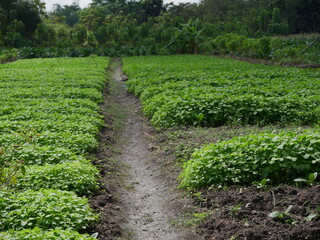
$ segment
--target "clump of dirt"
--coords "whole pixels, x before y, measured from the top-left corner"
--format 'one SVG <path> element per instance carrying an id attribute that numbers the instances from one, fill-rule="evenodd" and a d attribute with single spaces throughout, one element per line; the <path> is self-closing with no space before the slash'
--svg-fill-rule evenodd
<path id="1" fill-rule="evenodd" d="M 210 216 L 198 227 L 198 231 L 206 239 L 215 239 L 219 240 L 226 239 L 246 239 L 251 240 L 264 239 L 272 240 L 281 239 L 310 239 L 315 240 L 320 239 L 320 219 L 319 215 L 309 221 L 306 219 L 310 214 L 315 213 L 319 214 L 320 194 L 320 185 L 305 189 L 300 189 L 290 186 L 280 186 L 275 188 L 265 189 L 259 189 L 255 186 L 245 187 L 232 187 L 228 189 L 214 189 L 201 191 L 201 197 L 196 198 L 194 203 L 211 212 Z M 282 217 L 272 218 L 268 214 L 277 211 L 284 214 L 290 205 L 293 205 L 289 212 Z"/>

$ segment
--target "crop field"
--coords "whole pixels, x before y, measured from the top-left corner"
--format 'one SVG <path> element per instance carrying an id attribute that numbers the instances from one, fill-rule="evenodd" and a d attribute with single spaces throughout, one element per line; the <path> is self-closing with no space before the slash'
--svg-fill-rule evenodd
<path id="1" fill-rule="evenodd" d="M 162 57 L 136 57 L 124 58 L 124 71 L 129 77 L 128 90 L 140 98 L 145 115 L 151 119 L 151 123 L 161 132 L 159 140 L 169 159 L 179 162 L 182 168 L 179 178 L 180 187 L 194 193 L 194 200 L 201 209 L 197 216 L 207 216 L 198 229 L 207 240 L 213 236 L 220 236 L 216 239 L 277 239 L 294 239 L 297 235 L 303 238 L 318 239 L 319 233 L 318 223 L 320 214 L 318 188 L 320 165 L 320 138 L 319 134 L 320 106 L 318 89 L 320 85 L 319 70 L 309 69 L 287 68 L 254 64 L 237 61 L 203 56 L 164 56 Z M 267 232 L 274 234 L 273 238 Z"/>
<path id="2" fill-rule="evenodd" d="M 64 239 L 68 240 L 97 239 L 115 239 L 113 234 L 131 239 L 133 233 L 121 233 L 123 225 L 116 222 L 126 218 L 140 239 L 148 239 L 155 229 L 167 229 L 154 238 L 169 239 L 177 224 L 190 225 L 196 224 L 198 233 L 205 239 L 293 239 L 298 236 L 302 239 L 320 239 L 320 199 L 319 191 L 320 153 L 320 136 L 319 132 L 320 114 L 320 70 L 314 69 L 288 68 L 262 65 L 198 55 L 126 57 L 121 60 L 98 57 L 20 60 L 0 66 L 0 239 Z M 167 190 L 173 191 L 170 200 L 174 205 L 179 206 L 174 190 L 177 186 L 193 199 L 185 213 L 178 210 L 182 217 L 163 220 L 172 213 L 158 205 L 166 205 Z M 111 79 L 107 104 L 102 94 L 107 79 Z M 105 127 L 106 110 L 110 116 L 110 136 Z M 145 220 L 145 213 L 151 209 L 157 209 L 150 216 L 150 226 Z M 120 80 L 122 69 L 129 79 L 125 85 Z M 90 161 L 92 152 L 96 155 L 99 168 Z M 141 99 L 142 109 L 140 114 L 140 104 L 132 94 Z M 148 118 L 155 129 L 142 117 L 142 113 Z M 101 170 L 106 168 L 107 174 L 100 176 Z M 154 175 L 158 171 L 162 175 Z M 168 226 L 163 222 L 168 220 Z M 156 154 L 149 153 L 156 150 Z"/>
<path id="3" fill-rule="evenodd" d="M 191 126 L 216 127 L 225 125 L 238 126 L 246 126 L 251 125 L 262 126 L 274 124 L 299 126 L 306 125 L 316 126 L 320 119 L 320 97 L 318 93 L 320 85 L 320 71 L 307 69 L 272 67 L 268 66 L 202 56 L 164 56 L 154 57 L 124 58 L 124 70 L 129 78 L 129 91 L 140 97 L 143 105 L 143 110 L 156 127 Z M 181 187 L 188 188 L 200 188 L 206 186 L 223 186 L 235 184 L 249 184 L 266 179 L 274 184 L 291 183 L 298 177 L 306 177 L 310 174 L 320 170 L 319 154 L 320 150 L 319 134 L 312 130 L 300 132 L 287 132 L 280 134 L 265 133 L 235 138 L 198 149 L 184 165 L 184 169 L 181 175 Z"/>
<path id="4" fill-rule="evenodd" d="M 166 157 L 180 164 L 179 187 L 194 194 L 194 201 L 200 209 L 196 216 L 206 219 L 198 228 L 204 238 L 209 239 L 216 235 L 218 239 L 281 239 L 295 239 L 296 235 L 303 238 L 318 239 L 320 213 L 318 189 L 320 166 L 320 138 L 318 125 L 320 120 L 320 71 L 313 69 L 288 68 L 247 63 L 228 59 L 220 59 L 207 56 L 176 55 L 170 56 L 127 57 L 123 59 L 123 68 L 129 79 L 127 90 L 140 98 L 144 113 L 160 132 L 159 141 Z"/>
<path id="5" fill-rule="evenodd" d="M 129 77 L 129 91 L 140 97 L 142 101 L 145 113 L 156 127 L 187 126 L 199 126 L 214 127 L 224 125 L 251 125 L 282 124 L 315 124 L 319 119 L 319 107 L 320 99 L 318 93 L 320 72 L 309 70 L 256 65 L 237 61 L 218 59 L 202 56 L 179 56 L 167 57 L 140 57 L 124 58 L 124 70 Z"/>
<path id="6" fill-rule="evenodd" d="M 98 134 L 104 123 L 103 118 L 99 113 L 99 103 L 102 99 L 102 91 L 106 82 L 105 70 L 110 62 L 107 58 L 89 57 L 73 59 L 69 58 L 22 60 L 0 66 L 0 163 L 2 171 L 0 176 L 3 183 L 5 175 L 12 170 L 12 166 L 17 166 L 21 164 L 25 166 L 21 172 L 10 181 L 3 185 L 0 194 L 0 239 L 97 239 L 86 234 L 79 234 L 95 224 L 99 218 L 98 214 L 93 212 L 89 206 L 87 198 L 100 188 L 98 183 L 99 173 L 98 169 L 84 156 L 98 147 Z"/>

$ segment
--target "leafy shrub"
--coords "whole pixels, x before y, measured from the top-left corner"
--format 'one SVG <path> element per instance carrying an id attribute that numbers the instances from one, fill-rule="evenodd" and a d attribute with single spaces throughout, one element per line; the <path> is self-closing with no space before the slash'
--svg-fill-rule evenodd
<path id="1" fill-rule="evenodd" d="M 80 230 L 85 229 L 93 225 L 98 219 L 98 215 L 92 212 L 86 199 L 76 196 L 75 193 L 66 191 L 42 189 L 38 191 L 29 190 L 21 193 L 15 193 L 11 194 L 7 192 L 0 192 L 0 231 L 6 231 L 10 229 L 15 230 L 21 230 L 25 228 L 31 228 L 38 227 L 44 229 L 51 229 L 60 228 L 58 229 Z"/>
<path id="2" fill-rule="evenodd" d="M 319 91 L 319 72 L 308 69 L 300 69 L 273 67 L 230 60 L 201 56 L 172 56 L 129 58 L 124 58 L 124 70 L 129 77 L 128 90 L 142 99 L 144 113 L 156 127 L 166 127 L 182 125 L 210 126 L 231 125 L 249 125 L 284 124 L 313 124 L 318 122 L 320 118 L 318 108 L 320 104 Z M 257 54 L 269 54 L 269 38 L 263 38 L 258 41 L 254 40 Z M 239 48 L 239 52 L 245 50 Z"/>
<path id="3" fill-rule="evenodd" d="M 315 45 L 302 55 L 299 53 L 310 44 L 318 35 L 299 35 L 284 37 L 275 37 L 249 38 L 241 35 L 233 34 L 224 34 L 210 40 L 208 44 L 206 44 L 205 53 L 210 53 L 226 55 L 225 54 L 255 58 L 270 59 L 282 64 L 289 63 L 318 63 L 320 58 L 319 51 L 319 44 Z M 275 28 L 280 28 L 287 27 L 282 23 L 280 24 L 272 24 L 268 27 Z"/>
<path id="4" fill-rule="evenodd" d="M 284 183 L 293 184 L 295 178 L 307 176 L 311 172 L 320 170 L 320 133 L 305 132 L 301 134 L 292 132 L 277 134 L 266 134 L 252 135 L 234 138 L 228 141 L 212 144 L 195 151 L 189 161 L 185 163 L 183 171 L 180 177 L 181 181 L 180 186 L 184 188 L 199 188 L 209 186 L 213 186 L 239 184 L 248 184 L 265 179 L 269 179 L 274 184 L 279 184 Z"/>
<path id="5" fill-rule="evenodd" d="M 91 134 L 74 134 L 70 132 L 49 132 L 49 131 L 38 133 L 31 131 L 26 131 L 26 134 L 20 134 L 20 132 L 0 135 L 0 144 L 4 147 L 17 146 L 26 145 L 30 144 L 38 146 L 45 146 L 49 145 L 60 148 L 65 148 L 70 150 L 76 153 L 80 153 L 89 152 L 95 150 L 98 146 L 98 142 L 95 136 Z"/>
<path id="6" fill-rule="evenodd" d="M 67 148 L 75 152 L 80 153 L 89 152 L 95 150 L 98 146 L 98 142 L 96 138 L 96 137 L 91 134 L 75 134 L 68 132 L 57 132 L 59 133 L 50 132 L 46 131 L 41 133 L 37 136 L 35 137 L 36 141 L 40 146 L 49 145 Z"/>
<path id="7" fill-rule="evenodd" d="M 81 114 L 81 112 L 91 113 L 99 111 L 97 104 L 87 99 L 67 99 L 63 98 L 47 99 L 31 99 L 7 98 L 5 99 L 0 99 L 0 103 L 4 106 L 0 110 L 0 115 L 11 114 L 17 112 L 23 114 L 23 111 L 26 111 L 25 116 L 26 115 L 30 115 L 35 114 L 38 112 L 48 113 L 69 114 L 75 114 L 73 113 Z M 26 110 L 26 106 L 29 108 Z"/>
<path id="8" fill-rule="evenodd" d="M 143 55 L 158 54 L 162 55 L 165 54 L 169 54 L 168 49 L 160 46 L 159 44 L 146 44 L 148 45 L 136 46 L 122 46 L 110 48 L 104 47 L 23 47 L 18 50 L 19 54 L 19 58 L 23 59 L 38 58 L 48 58 L 71 57 L 87 57 L 92 55 L 113 57 L 128 56 Z"/>
<path id="9" fill-rule="evenodd" d="M 5 50 L 0 50 L 0 63 L 3 63 L 17 59 L 18 55 L 18 50 L 16 49 L 3 49 Z"/>
<path id="10" fill-rule="evenodd" d="M 301 51 L 301 49 L 297 48 L 287 47 L 285 48 L 276 50 L 273 54 L 273 60 L 283 63 L 288 62 L 290 62 L 290 59 L 296 59 L 298 55 Z"/>
<path id="11" fill-rule="evenodd" d="M 2 149 L 3 153 L 0 157 L 0 166 L 6 163 L 21 161 L 25 165 L 38 165 L 53 164 L 57 164 L 65 162 L 79 161 L 85 161 L 82 157 L 67 149 L 59 147 L 49 146 L 30 146 L 17 146 L 10 148 Z"/>
<path id="12" fill-rule="evenodd" d="M 88 116 L 87 121 L 78 122 L 76 121 L 50 120 L 52 119 L 41 120 L 17 121 L 2 121 L 0 128 L 0 133 L 6 133 L 19 131 L 21 129 L 31 129 L 37 132 L 49 131 L 52 132 L 71 132 L 76 134 L 79 133 L 88 133 L 93 135 L 97 133 L 102 125 L 102 120 L 99 125 L 94 125 L 95 118 L 92 122 Z"/>
<path id="13" fill-rule="evenodd" d="M 57 240 L 61 240 L 59 239 L 68 240 L 93 240 L 97 239 L 86 234 L 79 234 L 78 232 L 70 230 L 63 230 L 59 229 L 49 230 L 46 231 L 39 228 L 35 228 L 33 229 L 26 229 L 19 231 L 15 231 L 11 230 L 7 232 L 4 232 L 0 233 L 0 239 L 5 240 L 19 240 L 23 239 L 42 240 L 46 239 Z"/>
<path id="14" fill-rule="evenodd" d="M 10 181 L 11 191 L 16 193 L 0 192 L 0 231 L 13 230 L 2 234 L 7 238 L 20 239 L 20 236 L 24 238 L 41 239 L 88 239 L 88 236 L 84 236 L 71 232 L 71 230 L 82 230 L 91 227 L 97 221 L 98 217 L 89 207 L 87 199 L 77 197 L 76 195 L 89 195 L 98 189 L 98 170 L 81 155 L 98 147 L 97 134 L 104 123 L 98 104 L 102 99 L 101 92 L 105 85 L 105 69 L 108 63 L 108 59 L 92 56 L 88 58 L 71 59 L 67 58 L 55 59 L 40 59 L 17 61 L 0 66 L 1 75 L 0 80 L 0 103 L 2 107 L 0 111 L 0 144 L 2 153 L 0 159 L 0 175 L 7 177 L 9 172 L 8 168 L 17 164 L 32 165 L 24 168 L 26 173 L 11 178 L 15 181 Z M 39 230 L 32 232 L 12 232 L 26 228 L 31 229 L 35 227 L 50 229 L 66 229 L 70 230 L 65 232 L 58 230 L 46 232 Z M 27 192 L 18 192 L 25 189 Z M 51 188 L 49 191 L 43 188 Z M 72 190 L 73 192 L 61 191 Z"/>
<path id="15" fill-rule="evenodd" d="M 38 190 L 42 188 L 49 189 L 55 189 L 71 191 L 75 192 L 78 195 L 88 195 L 98 190 L 99 186 L 97 179 L 99 175 L 99 172 L 92 164 L 80 162 L 68 162 L 70 163 L 65 163 L 54 165 L 36 166 L 32 166 L 26 169 L 26 173 L 17 177 L 17 183 L 11 186 L 17 190 L 28 190 L 26 189 Z"/>
<path id="16" fill-rule="evenodd" d="M 227 95 L 212 95 L 214 94 L 194 97 L 184 96 L 178 99 L 169 100 L 156 110 L 151 120 L 154 125 L 158 127 L 167 127 L 179 125 L 221 126 L 222 125 L 263 125 L 279 123 L 295 123 L 304 124 L 317 123 L 320 119 L 315 110 L 320 104 L 320 99 L 310 98 L 300 99 L 293 96 L 283 97 L 270 97 L 268 98 L 260 96 L 248 95 L 231 96 Z M 198 115 L 204 116 L 200 121 Z"/>

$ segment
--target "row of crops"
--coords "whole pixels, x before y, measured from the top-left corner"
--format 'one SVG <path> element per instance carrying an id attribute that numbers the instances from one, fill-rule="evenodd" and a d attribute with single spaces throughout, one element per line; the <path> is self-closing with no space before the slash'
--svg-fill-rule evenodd
<path id="1" fill-rule="evenodd" d="M 97 239 L 86 234 L 80 234 L 95 224 L 98 220 L 98 214 L 93 212 L 89 205 L 87 197 L 93 194 L 99 187 L 98 179 L 100 171 L 85 157 L 87 153 L 97 148 L 98 144 L 97 135 L 104 123 L 103 118 L 99 113 L 99 103 L 102 99 L 102 90 L 106 82 L 105 69 L 108 64 L 108 59 L 104 58 L 88 58 L 68 59 L 70 58 L 22 60 L 0 66 L 0 168 L 3 174 L 10 172 L 12 167 L 20 163 L 26 167 L 13 180 L 0 187 L 0 239 Z"/>
<path id="2" fill-rule="evenodd" d="M 316 127 L 320 119 L 320 70 L 274 67 L 223 59 L 219 59 L 206 56 L 164 56 L 154 57 L 124 58 L 124 70 L 129 78 L 129 91 L 138 96 L 142 101 L 144 113 L 148 116 L 156 127 L 191 126 L 214 127 L 225 125 L 256 125 L 261 126 L 274 124 L 283 125 L 308 125 L 316 128 L 297 132 L 285 132 L 277 134 L 267 133 L 239 137 L 206 146 L 194 152 L 190 160 L 185 163 L 181 177 L 181 187 L 192 189 L 210 186 L 225 186 L 235 184 L 250 184 L 268 178 L 272 184 L 293 183 L 294 179 L 307 177 L 311 174 L 320 170 L 320 135 Z"/>

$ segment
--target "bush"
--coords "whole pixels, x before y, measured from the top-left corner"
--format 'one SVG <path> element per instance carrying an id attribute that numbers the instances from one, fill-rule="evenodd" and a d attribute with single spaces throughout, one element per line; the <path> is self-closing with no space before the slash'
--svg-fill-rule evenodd
<path id="1" fill-rule="evenodd" d="M 30 144 L 37 146 L 45 146 L 50 145 L 54 147 L 65 148 L 70 150 L 75 153 L 82 153 L 89 152 L 95 150 L 98 146 L 98 142 L 95 136 L 88 134 L 75 134 L 68 132 L 49 132 L 49 131 L 38 133 L 31 131 L 26 131 L 26 134 L 15 133 L 5 134 L 0 135 L 0 145 L 5 148 L 12 146 L 19 146 L 23 145 Z"/>
<path id="2" fill-rule="evenodd" d="M 79 234 L 78 232 L 70 230 L 63 230 L 59 229 L 49 230 L 46 231 L 39 228 L 35 228 L 33 229 L 27 229 L 19 231 L 15 231 L 11 230 L 7 232 L 4 232 L 0 233 L 0 239 L 3 240 L 19 240 L 23 239 L 38 240 L 48 240 L 46 239 L 55 240 L 62 240 L 60 239 L 67 240 L 95 240 L 97 239 L 86 234 Z"/>
<path id="3" fill-rule="evenodd" d="M 191 125 L 209 126 L 214 127 L 224 125 L 264 125 L 280 123 L 285 124 L 316 124 L 320 119 L 315 110 L 320 103 L 320 99 L 312 98 L 314 97 L 299 99 L 301 98 L 293 96 L 277 97 L 267 97 L 251 95 L 252 94 L 234 96 L 224 95 L 207 94 L 198 96 L 189 95 L 174 99 L 167 99 L 155 112 L 151 120 L 152 124 L 158 127 L 184 126 Z M 201 119 L 198 116 L 203 115 Z"/>
<path id="4" fill-rule="evenodd" d="M 140 57 L 138 61 L 134 58 L 124 58 L 124 69 L 129 76 L 128 91 L 136 95 L 142 100 L 144 113 L 156 127 L 166 127 L 186 125 L 206 126 L 211 127 L 226 125 L 246 125 L 289 124 L 316 124 L 320 119 L 318 108 L 320 104 L 318 78 L 320 74 L 316 71 L 305 69 L 272 67 L 263 65 L 246 63 L 238 61 L 201 56 L 185 56 Z M 264 48 L 269 40 L 267 37 L 265 41 L 256 41 L 257 53 L 268 54 L 269 48 Z"/>
<path id="5" fill-rule="evenodd" d="M 6 231 L 10 229 L 15 230 L 21 230 L 26 228 L 30 228 L 38 227 L 44 229 L 53 229 L 57 228 L 66 230 L 66 229 L 78 231 L 92 226 L 98 219 L 98 215 L 92 212 L 87 199 L 75 196 L 75 193 L 66 191 L 42 189 L 38 191 L 30 190 L 20 193 L 16 193 L 0 192 L 0 231 Z"/>
<path id="6" fill-rule="evenodd" d="M 71 191 L 75 192 L 78 195 L 89 195 L 98 190 L 99 186 L 97 179 L 99 175 L 99 171 L 90 163 L 74 162 L 64 163 L 55 165 L 35 166 L 31 166 L 26 169 L 26 173 L 17 177 L 17 183 L 11 186 L 17 190 L 28 190 L 26 189 L 38 190 L 42 188 L 51 189 L 55 189 Z"/>
<path id="7" fill-rule="evenodd" d="M 49 146 L 40 146 L 34 145 L 36 146 L 17 146 L 10 148 L 2 149 L 3 153 L 0 157 L 0 166 L 7 164 L 11 162 L 21 161 L 25 165 L 38 165 L 53 164 L 57 164 L 65 162 L 79 161 L 86 161 L 82 157 L 67 149 L 59 147 Z"/>
<path id="8" fill-rule="evenodd" d="M 18 56 L 18 50 L 16 49 L 3 49 L 5 50 L 0 50 L 0 63 L 4 63 L 9 61 L 16 60 Z"/>
<path id="9" fill-rule="evenodd" d="M 225 54 L 255 58 L 270 59 L 281 64 L 288 63 L 318 63 L 320 59 L 319 50 L 319 44 L 315 45 L 302 55 L 299 53 L 310 44 L 317 36 L 315 35 L 298 35 L 286 37 L 273 37 L 251 38 L 242 35 L 230 34 L 224 34 L 210 40 L 205 44 L 203 49 L 204 53 Z"/>
<path id="10" fill-rule="evenodd" d="M 188 188 L 197 188 L 213 186 L 221 186 L 237 184 L 245 185 L 264 179 L 270 179 L 271 183 L 276 184 L 280 184 L 284 183 L 293 184 L 295 178 L 305 177 L 312 172 L 320 171 L 320 133 L 315 133 L 307 132 L 300 134 L 293 132 L 278 134 L 264 134 L 236 137 L 228 141 L 212 144 L 197 150 L 193 153 L 191 159 L 184 165 L 182 174 L 180 176 L 181 182 L 179 187 Z"/>

